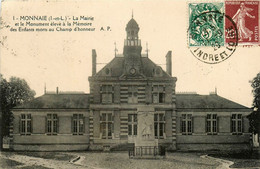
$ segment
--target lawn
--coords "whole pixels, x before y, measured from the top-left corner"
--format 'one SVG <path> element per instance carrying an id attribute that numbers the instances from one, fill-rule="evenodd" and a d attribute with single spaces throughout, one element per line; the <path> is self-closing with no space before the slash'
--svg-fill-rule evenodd
<path id="1" fill-rule="evenodd" d="M 0 152 L 0 168 L 3 169 L 19 169 L 17 168 L 24 169 L 42 169 L 59 168 L 63 168 L 65 169 L 70 168 L 74 168 L 74 165 L 69 163 L 70 160 L 76 157 L 76 155 L 66 153 L 62 152 L 10 152 L 6 151 L 4 152 Z"/>
<path id="2" fill-rule="evenodd" d="M 0 158 L 0 165 L 1 169 L 12 169 L 17 167 L 23 164 L 18 162 L 17 162 L 13 160 L 6 159 Z"/>
<path id="3" fill-rule="evenodd" d="M 258 155 L 257 154 L 253 154 L 250 152 L 244 152 L 242 153 L 237 153 L 233 154 L 225 153 L 210 155 L 211 156 L 218 158 L 224 159 L 227 160 L 234 162 L 234 164 L 229 167 L 231 168 L 245 168 L 252 167 L 250 168 L 256 167 L 260 167 L 260 159 Z"/>
<path id="4" fill-rule="evenodd" d="M 19 169 L 17 168 L 22 169 L 49 169 L 51 168 L 42 167 L 44 166 L 35 165 L 29 166 L 25 165 L 22 163 L 12 160 L 8 159 L 0 158 L 0 168 L 3 169 Z"/>
<path id="5" fill-rule="evenodd" d="M 29 156 L 33 157 L 37 157 L 47 159 L 51 159 L 61 161 L 69 161 L 74 158 L 76 158 L 76 155 L 72 155 L 67 153 L 59 152 L 16 152 L 16 154 Z"/>
<path id="6" fill-rule="evenodd" d="M 29 166 L 19 167 L 19 169 L 50 169 L 52 168 L 47 168 L 42 166 L 36 165 L 31 165 L 33 166 Z"/>

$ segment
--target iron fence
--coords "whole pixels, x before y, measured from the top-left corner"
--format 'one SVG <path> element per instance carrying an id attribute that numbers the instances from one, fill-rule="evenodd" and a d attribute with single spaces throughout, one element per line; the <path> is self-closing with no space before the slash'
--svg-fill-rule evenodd
<path id="1" fill-rule="evenodd" d="M 157 147 L 158 146 L 152 147 L 154 146 L 137 146 L 133 148 L 134 149 L 129 150 L 129 155 L 130 159 L 132 157 L 139 157 L 148 156 L 152 157 L 161 156 L 165 156 L 166 152 L 166 148 L 161 146 Z"/>

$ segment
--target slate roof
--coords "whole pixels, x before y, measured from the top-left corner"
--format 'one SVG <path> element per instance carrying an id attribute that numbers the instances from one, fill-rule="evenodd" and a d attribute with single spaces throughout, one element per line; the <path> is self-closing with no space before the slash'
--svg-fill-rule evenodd
<path id="1" fill-rule="evenodd" d="M 192 94 L 176 94 L 176 103 L 177 111 L 190 111 L 203 110 L 207 111 L 212 110 L 218 110 L 222 111 L 225 110 L 240 111 L 250 110 L 249 108 L 229 100 L 215 94 L 206 95 Z M 23 104 L 14 108 L 15 109 L 85 109 L 89 108 L 89 104 L 90 94 L 45 94 L 29 102 Z"/>
<path id="2" fill-rule="evenodd" d="M 89 106 L 89 94 L 45 94 L 41 96 L 34 99 L 33 100 L 23 104 L 15 107 L 14 109 L 87 109 Z"/>
<path id="3" fill-rule="evenodd" d="M 118 56 L 113 58 L 112 61 L 111 61 L 105 66 L 95 75 L 93 76 L 104 76 L 106 68 L 110 69 L 111 71 L 111 77 L 120 77 L 124 72 L 124 64 L 125 58 L 123 57 L 117 57 L 123 55 L 118 55 Z M 141 58 L 142 59 L 142 63 L 143 75 L 145 75 L 147 77 L 154 77 L 153 73 L 155 69 L 155 68 L 159 67 L 162 68 L 161 67 L 157 65 L 151 60 L 147 57 L 143 57 L 145 56 L 143 54 Z M 172 77 L 168 74 L 162 69 L 162 76 L 160 77 L 165 77 L 170 78 Z"/>
<path id="4" fill-rule="evenodd" d="M 127 24 L 126 29 L 136 28 L 139 29 L 139 27 L 136 21 L 132 18 Z"/>
<path id="5" fill-rule="evenodd" d="M 205 95 L 193 94 L 176 94 L 176 105 L 177 109 L 181 110 L 184 109 L 188 109 L 192 110 L 197 109 L 217 109 L 221 110 L 225 109 L 226 110 L 230 109 L 243 110 L 251 110 L 247 107 L 242 105 L 227 99 L 220 96 L 216 94 Z"/>

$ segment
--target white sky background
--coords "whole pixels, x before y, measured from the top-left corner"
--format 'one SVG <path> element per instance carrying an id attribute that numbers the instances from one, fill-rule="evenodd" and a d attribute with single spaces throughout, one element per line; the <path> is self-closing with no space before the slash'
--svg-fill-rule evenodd
<path id="1" fill-rule="evenodd" d="M 11 32 L 7 29 L 1 30 L 1 41 L 5 35 L 7 38 L 1 48 L 1 72 L 6 79 L 11 76 L 15 76 L 26 79 L 32 89 L 36 91 L 37 96 L 44 94 L 44 83 L 47 83 L 47 91 L 55 91 L 57 85 L 61 91 L 80 91 L 89 92 L 89 88 L 88 77 L 92 74 L 91 57 L 91 49 L 97 49 L 97 63 L 108 63 L 114 56 L 114 42 L 117 43 L 118 54 L 123 52 L 123 42 L 126 36 L 125 29 L 126 25 L 131 18 L 132 8 L 134 12 L 134 18 L 140 26 L 139 36 L 142 42 L 143 50 L 145 54 L 146 42 L 148 42 L 150 59 L 159 64 L 165 64 L 165 56 L 168 50 L 172 50 L 173 58 L 173 76 L 178 77 L 176 88 L 177 92 L 188 91 L 195 91 L 200 94 L 207 94 L 212 91 L 217 87 L 218 95 L 227 98 L 244 105 L 251 106 L 253 97 L 251 91 L 249 80 L 253 79 L 260 70 L 260 47 L 238 47 L 235 53 L 228 59 L 218 64 L 212 65 L 206 64 L 196 59 L 191 53 L 187 47 L 188 11 L 187 1 L 161 1 L 157 0 L 135 1 L 51 1 L 25 1 L 5 0 L 2 4 L 2 15 L 7 24 L 13 25 L 12 16 L 28 15 L 81 16 L 79 15 L 93 16 L 95 19 L 93 23 L 96 28 L 96 32 Z M 103 32 L 99 31 L 101 26 L 110 26 L 113 31 L 107 32 Z M 99 64 L 98 70 L 104 66 Z"/>

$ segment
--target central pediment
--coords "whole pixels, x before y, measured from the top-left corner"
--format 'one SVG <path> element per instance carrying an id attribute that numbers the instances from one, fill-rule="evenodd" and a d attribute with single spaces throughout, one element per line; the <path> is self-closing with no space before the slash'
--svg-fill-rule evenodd
<path id="1" fill-rule="evenodd" d="M 127 59 L 127 58 L 122 55 L 117 55 L 117 57 L 114 57 L 112 61 L 111 61 L 93 76 L 94 77 L 100 77 L 98 78 L 105 77 L 112 77 L 120 79 L 136 79 L 157 78 L 172 78 L 171 76 L 164 71 L 161 67 L 157 65 L 152 61 L 144 54 L 142 54 L 139 62 L 136 62 L 134 58 L 130 59 L 131 57 Z"/>

